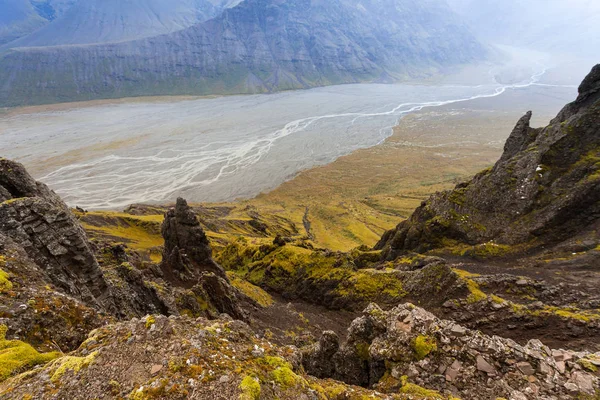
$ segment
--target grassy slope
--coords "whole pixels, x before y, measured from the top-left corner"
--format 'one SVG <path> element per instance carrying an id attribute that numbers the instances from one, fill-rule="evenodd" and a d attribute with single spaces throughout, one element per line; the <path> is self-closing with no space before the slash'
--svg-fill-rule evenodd
<path id="1" fill-rule="evenodd" d="M 477 113 L 468 112 L 459 116 L 449 113 L 415 114 L 404 119 L 384 144 L 368 149 L 359 150 L 328 165 L 305 171 L 272 192 L 260 195 L 254 199 L 236 203 L 199 205 L 201 218 L 208 235 L 217 249 L 240 236 L 266 242 L 270 241 L 276 234 L 308 239 L 314 246 L 334 250 L 346 251 L 361 245 L 373 246 L 383 233 L 410 215 L 415 208 L 433 192 L 450 188 L 493 163 L 500 153 L 507 126 L 511 126 L 514 118 L 500 116 L 490 122 L 482 122 Z M 135 249 L 149 251 L 161 244 L 160 225 L 164 208 L 143 209 L 145 216 L 134 216 L 122 213 L 94 212 L 89 214 L 82 220 L 91 237 L 119 238 Z M 255 218 L 267 226 L 266 234 L 257 230 L 248 223 Z M 469 141 L 462 139 L 468 135 Z"/>

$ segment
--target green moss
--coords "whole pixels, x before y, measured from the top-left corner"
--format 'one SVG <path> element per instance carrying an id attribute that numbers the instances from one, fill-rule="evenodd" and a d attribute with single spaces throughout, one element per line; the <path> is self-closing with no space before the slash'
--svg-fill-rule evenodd
<path id="1" fill-rule="evenodd" d="M 418 360 L 421 360 L 428 356 L 431 353 L 437 351 L 437 343 L 435 338 L 429 336 L 419 335 L 413 343 L 413 348 L 415 353 Z"/>
<path id="2" fill-rule="evenodd" d="M 13 286 L 9 279 L 9 274 L 4 271 L 4 270 L 0 269 L 0 293 L 5 293 L 11 290 Z M 1 263 L 3 257 L 1 255 L 0 257 L 0 261 Z"/>
<path id="3" fill-rule="evenodd" d="M 448 198 L 449 201 L 457 205 L 462 206 L 466 200 L 466 196 L 465 196 L 467 189 L 468 188 L 462 188 L 453 191 L 449 193 Z"/>
<path id="4" fill-rule="evenodd" d="M 430 390 L 409 382 L 407 377 L 403 376 L 401 380 L 403 385 L 400 389 L 400 393 L 405 394 L 412 396 L 415 396 L 414 399 L 445 400 L 445 397 L 438 392 L 433 390 Z"/>
<path id="5" fill-rule="evenodd" d="M 488 242 L 474 246 L 458 243 L 448 246 L 447 250 L 449 251 L 454 255 L 465 257 L 471 257 L 479 259 L 486 259 L 503 257 L 517 250 L 505 245 L 497 244 L 493 242 Z M 478 224 L 473 224 L 474 228 L 480 231 L 485 231 L 486 228 L 482 226 L 475 226 Z"/>
<path id="6" fill-rule="evenodd" d="M 60 358 L 53 362 L 51 368 L 55 368 L 54 372 L 51 377 L 51 381 L 55 383 L 59 382 L 62 376 L 69 371 L 71 371 L 76 374 L 82 369 L 88 367 L 94 360 L 98 354 L 98 352 L 94 352 L 85 357 L 68 356 Z"/>
<path id="7" fill-rule="evenodd" d="M 382 296 L 388 299 L 396 299 L 404 297 L 406 293 L 403 288 L 402 282 L 393 271 L 360 270 L 356 272 L 347 280 L 339 285 L 336 292 L 342 296 L 351 296 L 365 300 L 374 299 Z"/>
<path id="8" fill-rule="evenodd" d="M 466 285 L 470 293 L 466 300 L 470 303 L 474 303 L 482 301 L 487 299 L 487 295 L 482 291 L 477 283 L 471 278 L 479 275 L 469 273 L 469 272 L 463 270 L 455 269 L 453 270 Z"/>
<path id="9" fill-rule="evenodd" d="M 245 376 L 239 386 L 239 387 L 242 392 L 240 396 L 240 400 L 259 400 L 261 392 L 261 387 L 259 382 L 256 378 L 249 376 Z"/>
<path id="10" fill-rule="evenodd" d="M 286 389 L 297 385 L 302 383 L 303 379 L 297 375 L 288 367 L 279 367 L 272 372 L 272 376 L 275 383 L 279 385 L 281 388 Z"/>
<path id="11" fill-rule="evenodd" d="M 358 355 L 361 360 L 365 361 L 370 359 L 369 344 L 365 342 L 359 342 L 355 344 L 355 348 Z"/>
<path id="12" fill-rule="evenodd" d="M 581 366 L 591 372 L 598 372 L 598 367 L 597 367 L 588 360 L 586 359 L 582 359 L 578 360 L 578 362 Z"/>
<path id="13" fill-rule="evenodd" d="M 398 300 L 406 295 L 396 271 L 379 271 L 372 269 L 356 269 L 353 256 L 347 253 L 333 253 L 322 251 L 316 251 L 291 245 L 287 245 L 274 250 L 265 252 L 258 250 L 263 258 L 245 265 L 237 264 L 236 271 L 251 283 L 277 293 L 294 293 L 299 289 L 313 300 L 312 294 L 316 292 L 323 296 L 342 298 L 348 302 L 389 302 Z M 240 249 L 242 241 L 237 241 L 235 254 L 247 254 L 254 246 L 249 245 L 247 251 Z M 312 290 L 306 290 L 306 285 L 310 285 Z"/>
<path id="14" fill-rule="evenodd" d="M 261 361 L 262 361 L 269 366 L 276 369 L 277 368 L 291 368 L 291 364 L 282 358 L 280 357 L 265 356 Z"/>
<path id="15" fill-rule="evenodd" d="M 17 373 L 37 365 L 44 364 L 60 356 L 59 352 L 45 353 L 40 353 L 30 345 L 21 341 L 15 340 L 6 340 L 5 336 L 8 328 L 4 325 L 0 325 L 0 382 Z"/>
<path id="16" fill-rule="evenodd" d="M 156 322 L 156 321 L 155 317 L 150 315 L 151 316 L 147 316 L 145 324 L 146 329 L 150 329 Z"/>
<path id="17" fill-rule="evenodd" d="M 265 291 L 259 287 L 254 285 L 247 281 L 238 277 L 234 272 L 228 271 L 227 274 L 231 282 L 231 284 L 241 292 L 256 302 L 256 303 L 265 308 L 271 306 L 274 302 L 273 298 Z"/>

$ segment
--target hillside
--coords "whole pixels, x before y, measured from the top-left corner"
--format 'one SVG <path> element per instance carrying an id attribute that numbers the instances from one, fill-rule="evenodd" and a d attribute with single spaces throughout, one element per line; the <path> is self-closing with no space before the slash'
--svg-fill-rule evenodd
<path id="1" fill-rule="evenodd" d="M 53 20 L 47 25 L 27 36 L 4 45 L 4 51 L 8 48 L 120 42 L 168 33 L 186 28 L 196 23 L 205 21 L 217 15 L 221 10 L 207 0 L 179 0 L 175 2 L 166 2 L 158 0 L 138 0 L 125 2 L 114 0 L 79 0 L 61 16 Z"/>
<path id="2" fill-rule="evenodd" d="M 225 11 L 216 18 L 175 33 L 134 41 L 105 45 L 12 49 L 0 55 L 0 105 L 10 106 L 28 104 L 144 95 L 254 93 L 363 81 L 388 81 L 414 76 L 425 76 L 449 66 L 481 60 L 485 55 L 485 50 L 443 1 L 433 0 L 424 3 L 413 0 L 375 0 L 359 3 L 354 0 L 280 2 L 272 0 L 247 0 Z"/>
<path id="3" fill-rule="evenodd" d="M 0 5 L 0 45 L 9 42 L 29 33 L 49 22 L 39 15 L 29 1 L 23 0 L 1 0 Z"/>

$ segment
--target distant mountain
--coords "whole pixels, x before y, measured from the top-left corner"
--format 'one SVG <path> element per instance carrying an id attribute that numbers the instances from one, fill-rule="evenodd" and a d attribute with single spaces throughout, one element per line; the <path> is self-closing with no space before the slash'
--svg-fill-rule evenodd
<path id="1" fill-rule="evenodd" d="M 36 10 L 28 0 L 0 0 L 0 45 L 9 42 L 29 33 L 45 25 L 49 21 L 37 14 Z"/>
<path id="2" fill-rule="evenodd" d="M 61 16 L 74 4 L 76 0 L 0 0 L 0 45 L 7 43 L 29 34 L 46 25 L 56 18 Z"/>
<path id="3" fill-rule="evenodd" d="M 7 45 L 7 47 L 26 47 L 117 42 L 131 40 L 168 33 L 183 29 L 216 16 L 221 9 L 220 5 L 216 5 L 208 0 L 177 0 L 173 1 L 155 0 L 80 0 L 61 16 L 55 19 L 47 25 L 31 34 Z"/>
<path id="4" fill-rule="evenodd" d="M 171 34 L 114 44 L 39 48 L 17 48 L 0 55 L 0 104 L 9 105 L 146 95 L 236 93 L 253 93 L 364 81 L 388 81 L 409 76 L 428 74 L 448 66 L 479 60 L 485 56 L 486 51 L 443 0 L 300 0 L 292 1 L 270 0 L 246 0 L 208 21 Z"/>
<path id="5" fill-rule="evenodd" d="M 512 0 L 447 0 L 451 7 L 464 18 L 478 35 L 485 39 L 496 43 L 523 46 L 553 52 L 573 52 L 597 54 L 600 49 L 600 3 L 596 0 L 530 0 L 526 1 Z"/>

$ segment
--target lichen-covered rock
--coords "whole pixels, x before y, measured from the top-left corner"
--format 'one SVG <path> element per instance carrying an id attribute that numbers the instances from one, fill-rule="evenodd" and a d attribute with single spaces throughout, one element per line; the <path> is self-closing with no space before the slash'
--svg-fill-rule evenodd
<path id="1" fill-rule="evenodd" d="M 333 357 L 334 362 L 331 377 L 350 383 L 373 387 L 384 393 L 407 393 L 415 384 L 445 395 L 475 400 L 497 398 L 546 399 L 574 399 L 578 396 L 594 395 L 600 388 L 600 379 L 593 363 L 600 355 L 586 352 L 576 352 L 550 349 L 538 340 L 531 340 L 524 347 L 511 340 L 487 335 L 463 327 L 452 321 L 441 320 L 425 310 L 408 303 L 386 312 L 371 304 L 359 318 L 354 321 L 348 331 L 347 340 Z M 319 345 L 302 350 L 304 364 L 309 373 L 315 368 L 312 362 L 321 352 Z"/>
<path id="2" fill-rule="evenodd" d="M 0 398 L 5 399 L 131 399 L 210 400 L 231 399 L 254 400 L 314 400 L 337 399 L 426 400 L 427 396 L 390 395 L 329 380 L 317 379 L 306 374 L 298 364 L 298 350 L 293 347 L 278 346 L 258 337 L 248 325 L 240 321 L 227 318 L 208 320 L 204 318 L 168 317 L 158 315 L 102 327 L 91 332 L 87 340 L 73 353 L 56 359 L 42 367 L 0 383 Z"/>
<path id="3" fill-rule="evenodd" d="M 408 220 L 401 223 L 394 229 L 385 233 L 375 248 L 383 250 L 382 258 L 391 260 L 410 251 L 425 252 L 432 249 L 463 244 L 473 245 L 486 244 L 485 250 L 492 254 L 498 254 L 511 249 L 497 246 L 500 244 L 539 248 L 554 244 L 586 231 L 594 231 L 593 226 L 600 218 L 600 69 L 600 65 L 595 67 L 580 86 L 578 99 L 565 107 L 547 127 L 533 130 L 529 125 L 531 113 L 527 113 L 518 123 L 506 143 L 503 155 L 493 168 L 480 173 L 469 182 L 460 184 L 453 190 L 436 194 L 420 206 Z"/>

